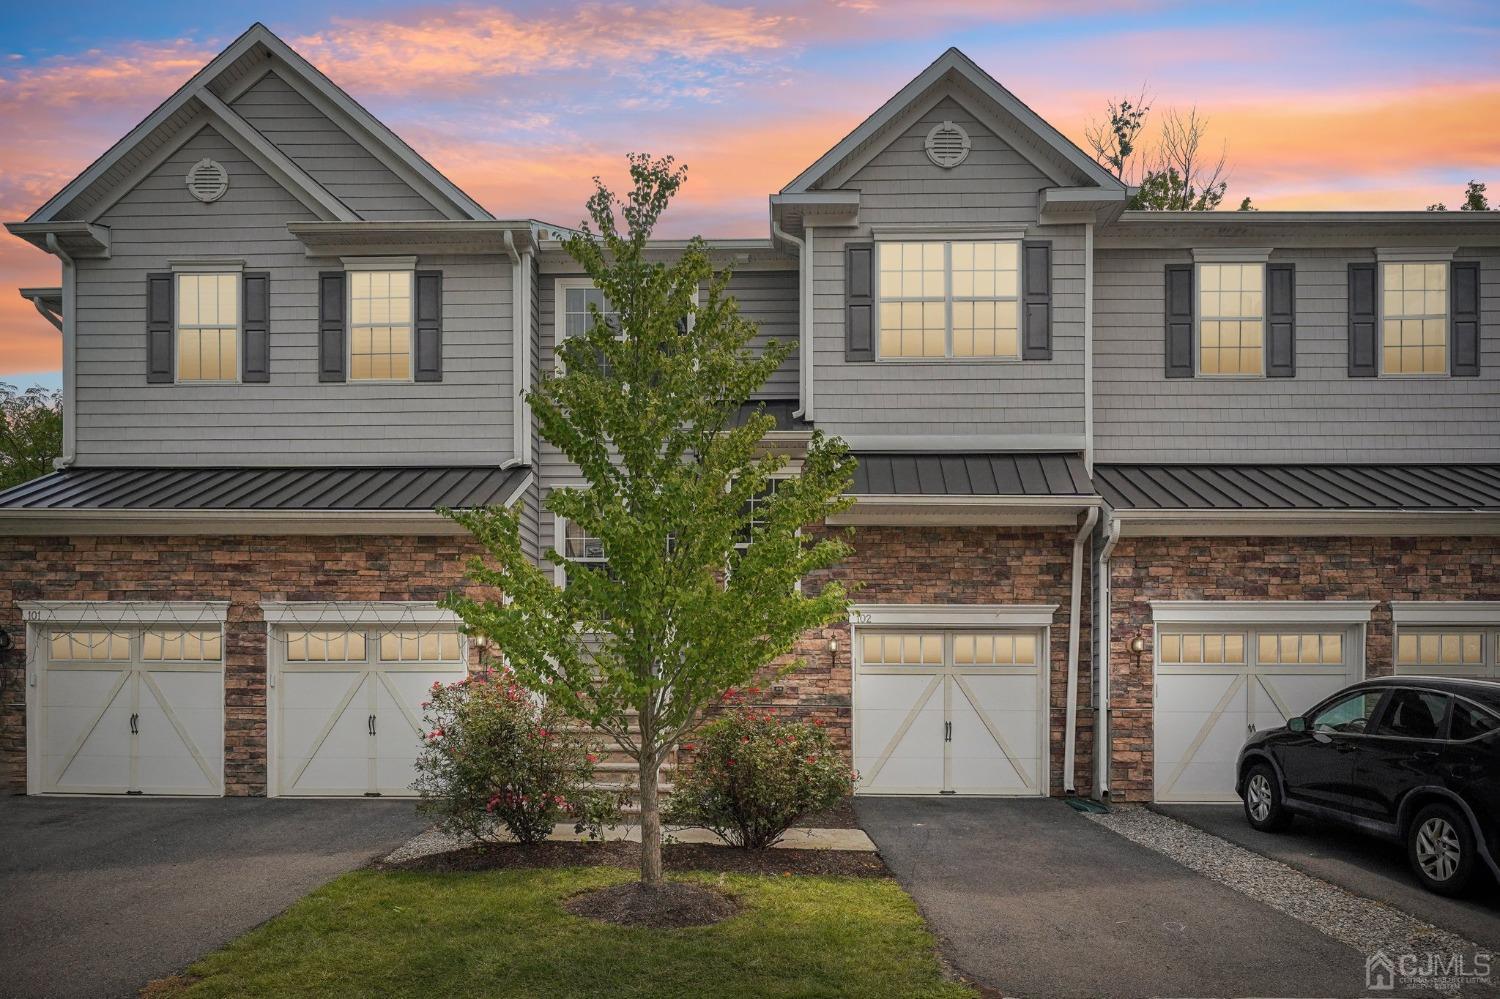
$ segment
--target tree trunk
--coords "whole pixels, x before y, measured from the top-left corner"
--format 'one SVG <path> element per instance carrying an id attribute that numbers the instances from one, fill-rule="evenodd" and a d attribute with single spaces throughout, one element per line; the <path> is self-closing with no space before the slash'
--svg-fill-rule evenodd
<path id="1" fill-rule="evenodd" d="M 648 888 L 656 888 L 662 884 L 662 842 L 658 790 L 658 768 L 655 752 L 642 752 L 638 762 L 639 800 L 641 815 L 641 883 Z"/>

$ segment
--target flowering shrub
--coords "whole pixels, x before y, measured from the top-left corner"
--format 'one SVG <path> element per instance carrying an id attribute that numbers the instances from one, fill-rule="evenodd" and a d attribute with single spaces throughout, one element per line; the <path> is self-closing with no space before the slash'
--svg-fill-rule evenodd
<path id="1" fill-rule="evenodd" d="M 619 803 L 606 794 L 589 789 L 599 749 L 589 739 L 566 729 L 566 719 L 556 707 L 537 703 L 509 674 L 485 669 L 449 685 L 435 684 L 424 707 L 427 729 L 413 787 L 421 794 L 420 810 L 435 817 L 444 831 L 488 840 L 504 826 L 520 843 L 535 843 L 545 839 L 557 822 L 574 821 L 576 831 L 598 839 L 604 825 L 616 819 Z"/>
<path id="2" fill-rule="evenodd" d="M 666 807 L 666 821 L 673 825 L 702 827 L 712 831 L 734 846 L 759 849 L 773 846 L 802 815 L 831 807 L 852 792 L 856 777 L 823 728 L 741 708 L 704 726 L 696 743 L 682 748 L 697 750 L 691 767 L 678 777 Z"/>

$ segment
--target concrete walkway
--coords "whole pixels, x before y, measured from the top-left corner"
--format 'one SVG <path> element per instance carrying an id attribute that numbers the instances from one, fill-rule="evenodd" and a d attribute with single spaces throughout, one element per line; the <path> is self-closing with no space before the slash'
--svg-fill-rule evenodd
<path id="1" fill-rule="evenodd" d="M 0 996 L 101 997 L 134 995 L 148 981 L 169 975 L 280 912 L 318 886 L 389 851 L 424 826 L 411 802 L 352 800 L 0 797 L 0 804 Z"/>
<path id="2" fill-rule="evenodd" d="M 876 852 L 877 848 L 863 830 L 846 828 L 792 828 L 772 849 L 805 849 L 862 852 Z M 469 838 L 450 835 L 435 829 L 428 829 L 402 844 L 383 859 L 392 864 L 464 848 L 476 841 Z M 725 845 L 717 835 L 705 829 L 667 829 L 668 842 L 721 846 Z M 607 826 L 603 839 L 607 841 L 640 842 L 640 829 L 638 825 Z M 564 823 L 555 825 L 547 840 L 558 842 L 574 842 L 587 838 L 575 832 L 572 825 Z"/>
<path id="3" fill-rule="evenodd" d="M 1193 872 L 1154 851 L 1118 836 L 1055 799 L 857 798 L 855 809 L 888 865 L 916 899 L 950 961 L 969 977 L 1006 995 L 1026 997 L 1265 996 L 1355 996 L 1364 994 L 1366 956 L 1286 915 Z"/>

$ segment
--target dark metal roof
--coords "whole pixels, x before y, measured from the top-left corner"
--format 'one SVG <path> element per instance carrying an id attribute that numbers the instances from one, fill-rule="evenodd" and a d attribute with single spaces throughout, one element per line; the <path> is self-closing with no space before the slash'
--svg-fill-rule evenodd
<path id="1" fill-rule="evenodd" d="M 731 427 L 743 426 L 757 409 L 763 407 L 766 413 L 775 419 L 774 431 L 794 431 L 811 430 L 812 426 L 801 418 L 793 415 L 800 407 L 800 403 L 794 399 L 769 399 L 752 401 L 741 405 L 730 422 Z"/>
<path id="2" fill-rule="evenodd" d="M 858 464 L 855 474 L 853 493 L 859 495 L 997 496 L 1094 496 L 1094 491 L 1080 455 L 1057 453 L 900 453 L 872 452 L 855 454 Z"/>
<path id="3" fill-rule="evenodd" d="M 494 467 L 434 466 L 426 467 L 196 468 L 93 468 L 59 471 L 0 493 L 0 509 L 62 510 L 67 509 L 164 510 L 413 511 L 493 505 L 508 500 L 527 473 L 527 468 L 498 469 Z"/>
<path id="4" fill-rule="evenodd" d="M 1429 464 L 1296 464 L 1236 465 L 1096 464 L 1093 475 L 1101 495 L 1117 510 L 1295 510 L 1322 511 L 1383 510 L 1500 510 L 1500 464 L 1441 465 Z"/>

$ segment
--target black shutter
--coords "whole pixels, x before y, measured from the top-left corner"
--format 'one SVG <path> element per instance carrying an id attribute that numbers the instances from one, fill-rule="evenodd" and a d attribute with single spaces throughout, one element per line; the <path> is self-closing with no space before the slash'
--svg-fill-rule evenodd
<path id="1" fill-rule="evenodd" d="M 319 334 L 319 382 L 343 382 L 347 380 L 346 369 L 346 348 L 345 298 L 346 276 L 342 271 L 320 272 L 318 280 L 319 314 L 318 328 Z"/>
<path id="2" fill-rule="evenodd" d="M 170 383 L 174 381 L 174 332 L 173 328 L 174 282 L 172 273 L 155 273 L 146 275 L 147 321 L 146 327 L 147 383 Z"/>
<path id="3" fill-rule="evenodd" d="M 442 381 L 442 275 L 440 271 L 418 271 L 415 276 L 415 309 L 414 313 L 415 359 L 414 380 L 421 382 Z"/>
<path id="4" fill-rule="evenodd" d="M 1376 377 L 1378 372 L 1377 354 L 1376 265 L 1372 263 L 1350 263 L 1348 267 L 1348 350 L 1347 371 L 1348 377 Z"/>
<path id="5" fill-rule="evenodd" d="M 872 243 L 850 243 L 845 246 L 846 291 L 846 362 L 864 362 L 876 360 L 873 326 L 874 294 L 874 247 Z"/>
<path id="6" fill-rule="evenodd" d="M 1295 377 L 1295 266 L 1290 263 L 1274 263 L 1267 266 L 1267 354 L 1266 373 L 1268 377 Z"/>
<path id="7" fill-rule="evenodd" d="M 1194 300 L 1192 264 L 1173 264 L 1165 267 L 1165 373 L 1167 378 L 1192 378 L 1195 372 L 1194 353 Z"/>
<path id="8" fill-rule="evenodd" d="M 1026 360 L 1051 360 L 1052 353 L 1051 242 L 1024 242 L 1023 247 L 1022 277 L 1024 283 L 1022 305 L 1023 309 L 1022 322 L 1023 329 L 1022 358 Z"/>
<path id="9" fill-rule="evenodd" d="M 1453 262 L 1451 269 L 1451 375 L 1458 377 L 1478 376 L 1480 366 L 1480 264 L 1475 262 Z"/>
<path id="10" fill-rule="evenodd" d="M 269 361 L 269 274 L 265 272 L 243 273 L 242 281 L 243 303 L 243 322 L 242 381 L 248 383 L 270 382 Z"/>

